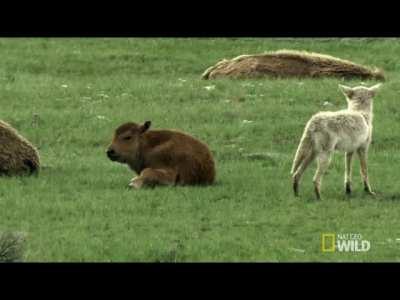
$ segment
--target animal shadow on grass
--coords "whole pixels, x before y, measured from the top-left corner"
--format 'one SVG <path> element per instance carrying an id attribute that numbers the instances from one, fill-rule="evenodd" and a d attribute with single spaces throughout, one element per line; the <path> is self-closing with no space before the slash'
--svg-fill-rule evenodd
<path id="1" fill-rule="evenodd" d="M 138 189 L 132 187 L 127 184 L 124 185 L 125 189 L 128 190 L 136 191 L 145 190 L 150 190 L 162 188 L 167 189 L 186 188 L 207 188 L 220 186 L 222 185 L 220 181 L 216 180 L 213 184 L 206 184 L 186 185 L 178 185 L 180 184 L 173 185 L 164 185 L 158 184 L 154 185 L 144 186 Z"/>
<path id="2" fill-rule="evenodd" d="M 353 190 L 351 194 L 343 194 L 343 200 L 347 201 L 349 200 L 356 199 L 361 200 L 366 199 L 364 200 L 381 201 L 400 201 L 400 193 L 385 194 L 379 191 L 374 190 L 375 195 L 372 195 L 368 193 L 364 190 L 359 190 L 361 191 L 354 191 Z"/>
<path id="3" fill-rule="evenodd" d="M 241 154 L 243 158 L 249 161 L 263 161 L 263 166 L 277 166 L 281 158 L 280 153 L 260 152 L 256 153 Z"/>
<path id="4" fill-rule="evenodd" d="M 357 192 L 354 191 L 350 194 L 345 194 L 344 192 L 322 196 L 320 200 L 317 200 L 314 193 L 306 194 L 302 197 L 301 194 L 299 197 L 295 197 L 295 200 L 298 201 L 300 200 L 309 203 L 320 203 L 324 201 L 332 201 L 330 200 L 349 202 L 349 201 L 369 199 L 379 201 L 385 200 L 386 197 L 377 192 L 375 196 L 369 194 L 364 191 L 361 191 Z M 397 194 L 398 200 L 399 200 L 400 200 L 400 194 Z M 387 199 L 390 200 L 397 200 L 397 199 Z M 396 198 L 396 195 L 392 196 Z"/>
<path id="5" fill-rule="evenodd" d="M 162 250 L 160 249 L 152 249 L 149 254 L 152 259 L 151 260 L 158 263 L 167 262 L 174 262 L 183 261 L 181 260 L 185 258 L 181 255 L 181 253 L 184 249 L 185 248 L 181 240 L 174 240 L 172 244 L 169 249 Z"/>
<path id="6" fill-rule="evenodd" d="M 399 201 L 400 203 L 400 193 L 385 194 L 377 193 L 377 195 L 375 197 L 378 199 L 376 200 L 385 201 Z"/>

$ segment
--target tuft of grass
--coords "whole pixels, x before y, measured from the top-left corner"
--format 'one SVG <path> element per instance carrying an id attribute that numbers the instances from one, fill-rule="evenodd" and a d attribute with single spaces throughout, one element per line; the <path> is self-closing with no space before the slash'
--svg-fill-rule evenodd
<path id="1" fill-rule="evenodd" d="M 19 262 L 23 261 L 23 256 L 25 248 L 26 235 L 24 233 L 16 232 L 4 232 L 0 234 L 0 262 Z"/>

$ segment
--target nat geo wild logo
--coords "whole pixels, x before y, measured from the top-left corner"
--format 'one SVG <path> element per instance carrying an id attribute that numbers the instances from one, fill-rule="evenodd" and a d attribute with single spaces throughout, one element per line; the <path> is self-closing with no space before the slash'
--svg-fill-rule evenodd
<path id="1" fill-rule="evenodd" d="M 321 248 L 322 252 L 366 252 L 370 250 L 371 245 L 370 241 L 362 239 L 362 235 L 355 233 L 338 234 L 332 233 L 323 233 L 321 237 Z"/>

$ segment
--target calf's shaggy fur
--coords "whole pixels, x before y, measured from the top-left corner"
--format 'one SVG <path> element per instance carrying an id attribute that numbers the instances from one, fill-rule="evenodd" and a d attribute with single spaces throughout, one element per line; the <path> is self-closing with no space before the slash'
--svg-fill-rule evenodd
<path id="1" fill-rule="evenodd" d="M 353 77 L 365 79 L 373 79 L 384 80 L 384 75 L 382 71 L 378 69 L 374 69 L 356 64 L 352 62 L 327 55 L 303 51 L 285 50 L 279 50 L 279 51 L 262 54 L 250 55 L 242 55 L 230 60 L 224 59 L 206 70 L 202 75 L 202 79 L 213 79 L 222 77 L 241 78 L 255 78 L 264 76 L 279 77 L 340 77 L 349 78 Z"/>
<path id="2" fill-rule="evenodd" d="M 193 137 L 185 133 L 171 130 L 148 130 L 152 122 L 148 121 L 141 125 L 132 122 L 123 124 L 116 129 L 111 145 L 108 147 L 107 154 L 110 160 L 128 164 L 130 168 L 139 175 L 131 180 L 129 186 L 136 188 L 140 188 L 144 186 L 167 185 L 183 185 L 212 184 L 215 179 L 215 166 L 213 157 L 207 145 Z"/>
<path id="3" fill-rule="evenodd" d="M 30 174 L 38 172 L 40 167 L 40 161 L 39 154 L 35 147 L 27 140 L 23 137 L 13 128 L 8 124 L 0 120 L 0 175 L 17 175 Z"/>
<path id="4" fill-rule="evenodd" d="M 318 166 L 313 180 L 316 197 L 320 200 L 320 189 L 322 177 L 329 166 L 332 154 L 336 150 L 345 152 L 345 189 L 347 194 L 351 194 L 351 177 L 352 169 L 351 164 L 354 151 L 358 154 L 360 161 L 361 174 L 363 179 L 365 191 L 370 194 L 375 195 L 372 191 L 369 183 L 367 167 L 367 155 L 372 136 L 373 106 L 373 98 L 380 86 L 380 83 L 369 88 L 361 86 L 352 88 L 343 85 L 339 85 L 347 100 L 348 109 L 334 112 L 321 112 L 314 115 L 307 123 L 295 156 L 291 172 L 293 176 L 293 187 L 295 196 L 298 196 L 298 189 L 300 180 L 305 170 L 314 159 L 317 159 Z"/>

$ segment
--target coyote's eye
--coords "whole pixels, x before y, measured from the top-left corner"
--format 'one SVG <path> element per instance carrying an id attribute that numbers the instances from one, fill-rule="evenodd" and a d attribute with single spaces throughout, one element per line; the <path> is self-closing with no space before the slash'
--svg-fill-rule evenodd
<path id="1" fill-rule="evenodd" d="M 124 140 L 129 140 L 133 137 L 129 136 L 127 136 L 122 139 Z"/>

